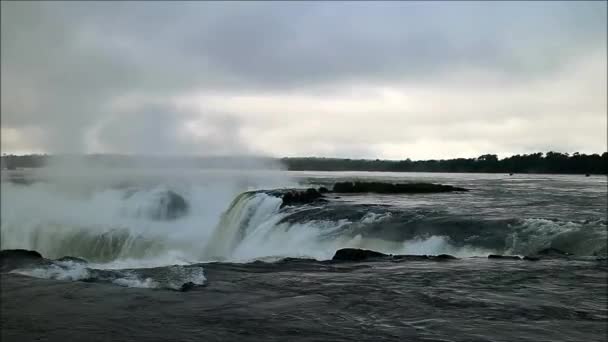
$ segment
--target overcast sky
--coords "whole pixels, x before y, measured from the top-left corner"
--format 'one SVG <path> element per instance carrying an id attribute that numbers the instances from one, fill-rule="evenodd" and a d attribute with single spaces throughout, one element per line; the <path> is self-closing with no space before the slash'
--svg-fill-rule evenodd
<path id="1" fill-rule="evenodd" d="M 1 152 L 185 154 L 189 155 L 258 154 L 277 156 L 322 156 L 403 159 L 472 157 L 494 152 L 501 156 L 540 151 L 605 152 L 607 141 L 607 2 L 387 2 L 245 2 L 126 2 L 19 2 L 1 2 Z"/>

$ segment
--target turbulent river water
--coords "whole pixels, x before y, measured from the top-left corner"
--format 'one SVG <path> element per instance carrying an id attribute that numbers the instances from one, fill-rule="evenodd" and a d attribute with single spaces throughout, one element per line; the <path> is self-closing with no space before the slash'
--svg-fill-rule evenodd
<path id="1" fill-rule="evenodd" d="M 604 341 L 607 335 L 607 180 L 605 176 L 404 173 L 243 171 L 125 170 L 91 171 L 77 173 L 37 171 L 3 172 L 1 206 L 1 249 L 36 249 L 46 261 L 2 272 L 2 340 L 108 340 L 263 340 L 311 340 L 504 341 Z M 468 188 L 468 192 L 398 195 L 328 193 L 326 202 L 287 206 L 268 190 L 327 186 L 346 180 L 367 180 L 397 183 L 432 182 Z M 369 249 L 390 254 L 436 255 L 449 253 L 459 259 L 448 261 L 414 260 L 341 263 L 330 261 L 336 250 L 347 247 Z M 550 247 L 572 254 L 568 257 L 547 258 L 536 261 L 487 259 L 488 254 L 529 255 Z M 69 259 L 55 260 L 65 256 L 84 258 L 87 263 Z M 179 293 L 185 283 L 193 290 Z"/>

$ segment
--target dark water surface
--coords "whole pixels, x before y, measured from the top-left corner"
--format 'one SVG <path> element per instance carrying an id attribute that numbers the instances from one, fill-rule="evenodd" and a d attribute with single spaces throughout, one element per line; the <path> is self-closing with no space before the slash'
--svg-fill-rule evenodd
<path id="1" fill-rule="evenodd" d="M 608 302 L 606 290 L 607 265 L 605 261 L 573 261 L 551 260 L 534 262 L 491 260 L 479 258 L 444 262 L 391 262 L 329 265 L 311 261 L 241 264 L 210 264 L 204 266 L 209 284 L 186 293 L 160 290 L 126 288 L 108 284 L 57 281 L 4 274 L 2 278 L 2 341 L 106 341 L 163 341 L 348 341 L 352 340 L 429 341 L 605 341 L 607 336 Z"/>

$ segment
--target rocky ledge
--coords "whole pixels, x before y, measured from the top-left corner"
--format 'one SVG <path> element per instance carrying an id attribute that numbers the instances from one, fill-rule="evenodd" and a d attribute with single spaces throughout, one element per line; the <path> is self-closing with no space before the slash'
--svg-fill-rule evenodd
<path id="1" fill-rule="evenodd" d="M 371 250 L 352 248 L 344 248 L 336 251 L 331 261 L 344 262 L 377 261 L 423 261 L 427 260 L 442 261 L 459 259 L 451 255 L 446 254 L 434 255 L 398 255 L 386 254 Z M 522 257 L 515 255 L 502 255 L 492 254 L 488 255 L 488 259 L 503 260 L 516 260 L 537 261 L 543 259 L 550 259 L 559 258 L 570 259 L 573 255 L 555 248 L 545 248 L 533 254 Z M 596 260 L 605 260 L 602 258 L 596 258 Z"/>
<path id="2" fill-rule="evenodd" d="M 333 188 L 333 192 L 338 193 L 368 193 L 391 194 L 407 194 L 430 193 L 439 193 L 459 191 L 468 191 L 468 189 L 447 185 L 428 183 L 406 183 L 398 184 L 378 182 L 339 182 L 334 184 Z"/>
<path id="3" fill-rule="evenodd" d="M 460 191 L 468 191 L 468 189 L 447 185 L 428 183 L 408 183 L 398 184 L 378 182 L 338 182 L 333 185 L 332 191 L 324 187 L 300 190 L 274 191 L 269 193 L 275 196 L 281 197 L 283 201 L 281 207 L 300 204 L 307 204 L 317 202 L 326 202 L 324 194 L 333 193 L 340 193 L 344 194 L 361 193 L 396 194 L 411 194 L 440 193 Z"/>
<path id="4" fill-rule="evenodd" d="M 398 255 L 386 254 L 371 250 L 351 248 L 344 248 L 336 251 L 331 261 L 371 261 L 376 260 L 380 261 L 382 260 L 405 261 L 429 260 L 442 261 L 458 259 L 455 257 L 450 255 L 444 254 L 434 256 L 432 255 Z"/>

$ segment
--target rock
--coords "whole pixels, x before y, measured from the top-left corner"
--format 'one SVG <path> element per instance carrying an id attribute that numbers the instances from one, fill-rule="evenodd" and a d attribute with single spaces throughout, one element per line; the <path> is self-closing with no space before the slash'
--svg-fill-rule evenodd
<path id="1" fill-rule="evenodd" d="M 438 261 L 445 260 L 457 260 L 458 258 L 448 254 L 439 254 L 441 255 L 434 256 L 433 259 L 436 260 L 440 260 Z"/>
<path id="2" fill-rule="evenodd" d="M 55 261 L 64 262 L 70 262 L 83 264 L 87 264 L 89 262 L 86 260 L 81 258 L 69 256 L 65 256 L 60 258 L 55 260 Z"/>
<path id="3" fill-rule="evenodd" d="M 557 248 L 550 247 L 541 250 L 536 253 L 536 255 L 549 256 L 569 256 L 573 254 L 557 249 Z"/>
<path id="4" fill-rule="evenodd" d="M 563 251 L 556 248 L 551 247 L 540 250 L 532 255 L 525 256 L 523 260 L 533 261 L 537 261 L 543 258 L 556 258 L 572 256 L 572 254 Z"/>
<path id="5" fill-rule="evenodd" d="M 390 255 L 392 261 L 425 261 L 430 259 L 430 257 L 426 255 L 392 255 L 391 257 Z"/>
<path id="6" fill-rule="evenodd" d="M 496 255 L 490 254 L 492 255 L 488 255 L 488 259 L 497 259 L 514 260 L 520 260 L 522 259 L 518 256 L 508 255 Z"/>
<path id="7" fill-rule="evenodd" d="M 138 203 L 137 209 L 132 212 L 126 211 L 127 215 L 133 215 L 138 217 L 143 215 L 150 219 L 157 220 L 173 220 L 181 217 L 187 214 L 189 210 L 189 205 L 185 198 L 173 191 L 169 190 L 156 190 L 151 195 L 144 203 Z M 132 189 L 125 194 L 125 199 L 138 196 L 139 191 Z M 139 198 L 135 201 L 141 201 Z"/>
<path id="8" fill-rule="evenodd" d="M 183 284 L 182 285 L 178 291 L 182 292 L 186 292 L 196 287 L 197 285 L 195 283 L 191 282 L 187 282 Z"/>
<path id="9" fill-rule="evenodd" d="M 395 262 L 410 261 L 426 261 L 430 260 L 435 261 L 444 261 L 457 259 L 456 257 L 447 254 L 443 254 L 435 256 L 421 255 L 396 255 L 386 254 L 371 250 L 351 248 L 345 248 L 337 250 L 331 261 L 353 261 L 376 260 L 383 260 Z"/>
<path id="10" fill-rule="evenodd" d="M 297 204 L 307 204 L 322 200 L 323 195 L 316 189 L 310 188 L 304 191 L 292 190 L 282 195 L 282 202 L 281 207 Z"/>
<path id="11" fill-rule="evenodd" d="M 9 249 L 7 250 L 0 250 L 0 260 L 13 259 L 43 259 L 42 255 L 36 251 L 31 250 L 19 249 Z"/>
<path id="12" fill-rule="evenodd" d="M 276 262 L 277 263 L 313 263 L 317 262 L 317 260 L 312 258 L 303 258 L 285 257 L 287 258 L 283 258 Z"/>
<path id="13" fill-rule="evenodd" d="M 318 190 L 318 192 L 322 194 L 324 193 L 328 193 L 330 191 L 325 187 L 320 187 Z"/>
<path id="14" fill-rule="evenodd" d="M 397 184 L 377 182 L 339 182 L 334 184 L 333 192 L 340 193 L 369 193 L 403 194 L 426 193 L 438 193 L 456 191 L 469 191 L 467 189 L 446 185 L 427 183 L 413 183 Z"/>
<path id="15" fill-rule="evenodd" d="M 165 209 L 164 211 L 164 215 L 161 215 L 160 219 L 175 219 L 180 217 L 186 214 L 189 210 L 189 206 L 186 200 L 180 195 L 174 192 L 169 190 L 169 191 L 164 192 L 160 199 L 160 206 Z"/>
<path id="16" fill-rule="evenodd" d="M 40 253 L 36 251 L 20 249 L 15 249 L 11 250 L 0 250 L 0 267 L 3 272 L 6 272 L 14 269 L 19 268 L 36 263 L 41 262 L 45 260 Z"/>
<path id="17" fill-rule="evenodd" d="M 331 261 L 361 261 L 374 258 L 390 257 L 390 255 L 370 250 L 351 248 L 344 248 L 336 251 Z"/>

